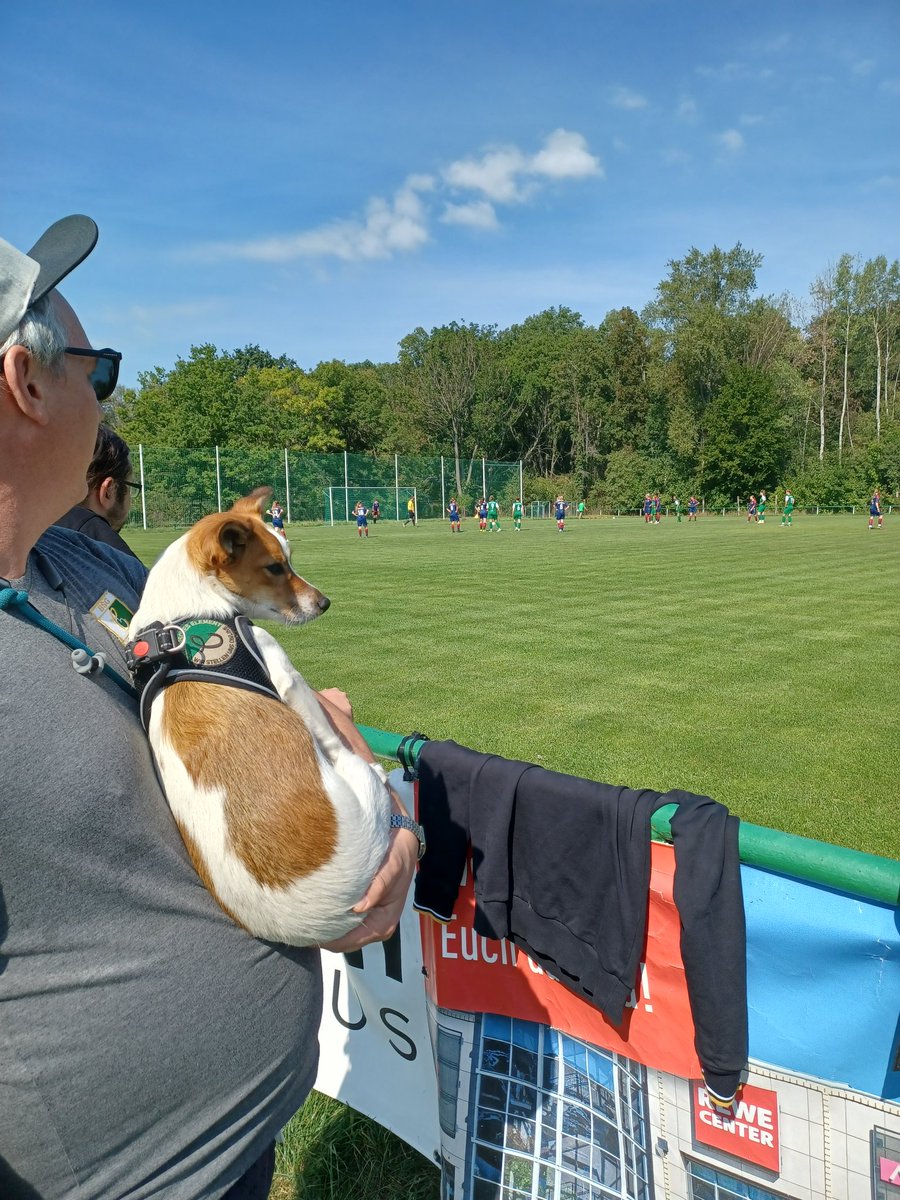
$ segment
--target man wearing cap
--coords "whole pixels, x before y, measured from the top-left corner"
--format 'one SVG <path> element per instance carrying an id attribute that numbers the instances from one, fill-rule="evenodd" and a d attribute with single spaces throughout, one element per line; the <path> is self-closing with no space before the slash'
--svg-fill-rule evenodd
<path id="1" fill-rule="evenodd" d="M 103 401 L 115 386 L 121 354 L 93 348 L 74 310 L 54 288 L 94 249 L 98 228 L 88 217 L 67 217 L 53 225 L 26 255 L 0 238 L 0 728 L 0 1196 L 5 1200 L 117 1200 L 122 1196 L 191 1200 L 265 1200 L 272 1177 L 275 1135 L 302 1103 L 315 1078 L 322 989 L 318 953 L 256 941 L 225 917 L 195 875 L 157 782 L 124 665 L 124 628 L 136 607 L 146 572 L 136 559 L 52 523 L 83 498 Z M 419 847 L 415 835 L 400 828 L 366 900 L 366 923 L 332 948 L 346 951 L 390 935 L 399 918 Z M 359 754 L 372 758 L 336 692 L 321 699 L 331 721 Z"/>

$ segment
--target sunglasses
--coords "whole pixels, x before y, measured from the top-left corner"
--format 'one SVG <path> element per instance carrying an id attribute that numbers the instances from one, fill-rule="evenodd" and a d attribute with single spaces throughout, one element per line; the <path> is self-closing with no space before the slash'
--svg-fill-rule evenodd
<path id="1" fill-rule="evenodd" d="M 131 489 L 134 493 L 139 494 L 142 492 L 143 486 L 140 482 L 129 480 L 123 480 L 122 482 L 127 488 Z"/>
<path id="2" fill-rule="evenodd" d="M 112 395 L 117 383 L 122 354 L 109 348 L 99 349 L 66 347 L 64 353 L 77 356 L 95 358 L 97 363 L 89 375 L 89 379 L 98 401 L 104 401 Z"/>

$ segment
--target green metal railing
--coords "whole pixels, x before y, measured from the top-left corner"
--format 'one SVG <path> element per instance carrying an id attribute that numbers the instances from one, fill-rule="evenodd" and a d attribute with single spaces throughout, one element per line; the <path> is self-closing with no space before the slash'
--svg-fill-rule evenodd
<path id="1" fill-rule="evenodd" d="M 747 823 L 740 823 L 739 846 L 741 861 L 749 865 L 819 884 L 856 896 L 895 906 L 900 905 L 900 861 L 885 858 Z M 378 757 L 397 760 L 407 767 L 414 766 L 426 738 L 414 735 L 409 738 L 366 726 L 358 727 L 373 753 Z M 672 804 L 661 807 L 652 817 L 651 828 L 655 840 L 671 842 L 671 819 L 678 805 Z"/>

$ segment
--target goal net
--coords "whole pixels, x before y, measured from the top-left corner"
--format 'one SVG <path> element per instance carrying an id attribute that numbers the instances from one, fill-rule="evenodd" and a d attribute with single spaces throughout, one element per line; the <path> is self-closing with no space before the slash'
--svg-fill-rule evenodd
<path id="1" fill-rule="evenodd" d="M 412 498 L 418 515 L 418 496 L 416 487 L 371 485 L 355 486 L 334 485 L 323 489 L 323 516 L 326 523 L 333 524 L 355 519 L 354 509 L 360 501 L 368 511 L 371 522 L 373 514 L 373 504 L 377 500 L 379 504 L 379 520 L 406 520 L 408 516 L 408 500 Z"/>

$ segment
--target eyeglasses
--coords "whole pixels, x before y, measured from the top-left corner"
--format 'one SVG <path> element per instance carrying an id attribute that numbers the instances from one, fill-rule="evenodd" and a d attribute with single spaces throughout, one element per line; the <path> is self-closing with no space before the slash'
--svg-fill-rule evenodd
<path id="1" fill-rule="evenodd" d="M 89 379 L 95 393 L 97 400 L 101 402 L 109 398 L 116 387 L 122 354 L 109 348 L 99 349 L 73 348 L 67 346 L 63 351 L 68 354 L 85 357 L 94 357 L 97 361 L 96 366 L 90 374 Z M 1 369 L 5 355 L 0 355 L 0 367 Z"/>
<path id="2" fill-rule="evenodd" d="M 123 480 L 122 483 L 138 495 L 142 492 L 143 486 L 140 482 L 129 480 Z"/>
<path id="3" fill-rule="evenodd" d="M 64 353 L 77 356 L 95 358 L 96 365 L 89 375 L 89 380 L 93 388 L 98 401 L 104 401 L 111 396 L 116 386 L 122 354 L 109 348 L 99 349 L 66 347 Z"/>

